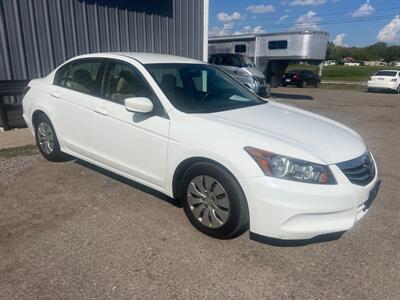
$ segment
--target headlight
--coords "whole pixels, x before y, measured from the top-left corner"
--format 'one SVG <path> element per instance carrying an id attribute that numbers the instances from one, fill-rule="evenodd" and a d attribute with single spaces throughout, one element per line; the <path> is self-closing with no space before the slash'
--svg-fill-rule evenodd
<path id="1" fill-rule="evenodd" d="M 308 183 L 321 184 L 336 184 L 336 181 L 328 166 L 292 158 L 272 153 L 248 146 L 244 148 L 249 155 L 254 159 L 266 176 Z"/>

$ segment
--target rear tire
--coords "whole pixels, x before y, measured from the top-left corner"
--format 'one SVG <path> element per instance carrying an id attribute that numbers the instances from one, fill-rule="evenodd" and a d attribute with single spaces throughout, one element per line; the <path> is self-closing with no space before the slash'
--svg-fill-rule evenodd
<path id="1" fill-rule="evenodd" d="M 321 83 L 320 82 L 316 82 L 314 86 L 316 88 L 320 88 Z"/>
<path id="2" fill-rule="evenodd" d="M 304 79 L 304 81 L 302 81 L 301 86 L 302 88 L 306 88 L 307 87 L 307 83 Z"/>
<path id="3" fill-rule="evenodd" d="M 398 93 L 396 94 L 400 94 L 400 83 L 396 91 Z"/>
<path id="4" fill-rule="evenodd" d="M 194 227 L 203 233 L 209 236 L 220 239 L 227 239 L 236 237 L 243 233 L 248 228 L 249 220 L 249 216 L 247 202 L 244 194 L 238 182 L 231 174 L 221 167 L 211 163 L 205 162 L 201 162 L 193 165 L 184 173 L 180 188 L 180 199 L 182 199 L 183 208 L 189 220 Z"/>
<path id="5" fill-rule="evenodd" d="M 35 128 L 35 136 L 37 145 L 40 152 L 44 158 L 50 161 L 57 162 L 66 160 L 66 155 L 62 152 L 61 152 L 59 143 L 53 126 L 51 122 L 47 116 L 43 114 L 40 114 L 34 124 Z"/>

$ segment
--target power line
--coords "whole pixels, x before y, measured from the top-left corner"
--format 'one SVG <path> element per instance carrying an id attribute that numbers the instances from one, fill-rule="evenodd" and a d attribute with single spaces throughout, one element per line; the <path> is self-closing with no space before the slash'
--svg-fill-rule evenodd
<path id="1" fill-rule="evenodd" d="M 246 23 L 251 22 L 257 22 L 265 20 L 275 21 L 279 21 L 280 17 L 273 17 L 275 18 L 265 17 L 266 18 L 257 17 L 257 19 L 250 19 L 234 21 L 231 23 L 238 22 L 243 22 L 245 21 Z M 349 11 L 335 11 L 337 12 L 323 13 L 316 14 L 316 17 L 324 16 L 328 16 L 343 15 L 347 13 L 349 13 Z M 375 12 L 379 12 L 395 10 L 399 10 L 398 14 L 399 12 L 400 14 L 400 6 L 395 6 L 397 7 L 392 7 L 380 9 L 375 9 Z M 209 22 L 211 26 L 212 25 L 220 25 L 224 24 L 223 22 L 216 20 L 218 21 Z M 294 16 L 292 17 L 288 17 L 288 19 L 295 19 L 299 18 Z"/>
<path id="2" fill-rule="evenodd" d="M 283 24 L 276 25 L 276 24 L 272 25 L 266 24 L 259 24 L 252 27 L 255 27 L 260 26 L 265 28 L 267 29 L 271 29 L 288 28 L 297 25 L 301 28 L 303 24 L 304 25 L 327 25 L 336 24 L 355 23 L 371 21 L 380 20 L 387 20 L 392 19 L 397 15 L 386 15 L 382 16 L 379 16 L 364 18 L 353 19 L 355 18 L 348 19 L 350 18 L 345 19 L 321 21 L 313 21 L 297 23 Z M 236 25 L 228 28 L 226 28 L 231 30 L 235 29 L 245 29 L 246 26 L 240 25 Z"/>

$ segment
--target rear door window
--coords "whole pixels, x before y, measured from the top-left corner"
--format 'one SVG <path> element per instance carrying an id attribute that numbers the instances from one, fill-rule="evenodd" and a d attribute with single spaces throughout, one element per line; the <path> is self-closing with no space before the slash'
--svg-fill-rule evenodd
<path id="1" fill-rule="evenodd" d="M 91 95 L 98 95 L 99 91 L 100 82 L 99 78 L 102 61 L 98 59 L 87 59 L 83 60 L 74 61 L 64 66 L 57 71 L 53 84 L 79 92 Z"/>

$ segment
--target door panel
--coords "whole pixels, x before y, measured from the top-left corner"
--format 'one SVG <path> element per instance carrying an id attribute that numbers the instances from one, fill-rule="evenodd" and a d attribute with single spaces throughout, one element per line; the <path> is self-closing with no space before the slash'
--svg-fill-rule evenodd
<path id="1" fill-rule="evenodd" d="M 111 167 L 138 178 L 161 187 L 164 186 L 168 142 L 169 124 L 169 120 L 165 118 L 157 116 L 145 116 L 147 114 L 128 112 L 123 105 L 110 102 L 104 103 L 107 111 L 107 115 L 99 113 L 93 112 L 93 132 L 94 150 L 96 154 L 97 160 Z"/>
<path id="2" fill-rule="evenodd" d="M 50 95 L 53 100 L 57 102 L 57 112 L 54 117 L 55 124 L 60 142 L 62 146 L 72 151 L 91 158 L 91 151 L 92 147 L 91 140 L 92 114 L 92 107 L 94 102 L 98 99 L 95 95 L 97 95 L 99 88 L 99 78 L 101 75 L 101 69 L 102 61 L 98 59 L 84 59 L 80 60 L 76 60 L 64 66 L 57 71 Z"/>
<path id="3" fill-rule="evenodd" d="M 92 104 L 96 97 L 94 97 L 70 90 L 63 88 L 56 88 L 56 92 L 61 96 L 56 100 L 58 102 L 57 109 L 58 113 L 55 117 L 55 121 L 57 126 L 58 134 L 60 141 L 64 146 L 73 151 L 85 155 L 89 155 L 91 147 L 91 118 L 92 113 L 91 110 Z"/>
<path id="4" fill-rule="evenodd" d="M 98 161 L 120 171 L 144 181 L 161 187 L 165 187 L 165 172 L 168 146 L 169 124 L 169 119 L 157 113 L 159 107 L 153 92 L 140 72 L 132 65 L 125 62 L 110 60 L 106 66 L 101 96 L 107 100 L 96 101 L 92 108 L 93 125 L 92 130 L 93 150 Z M 131 97 L 146 97 L 153 101 L 155 111 L 147 114 L 130 112 L 125 108 L 124 100 Z"/>

